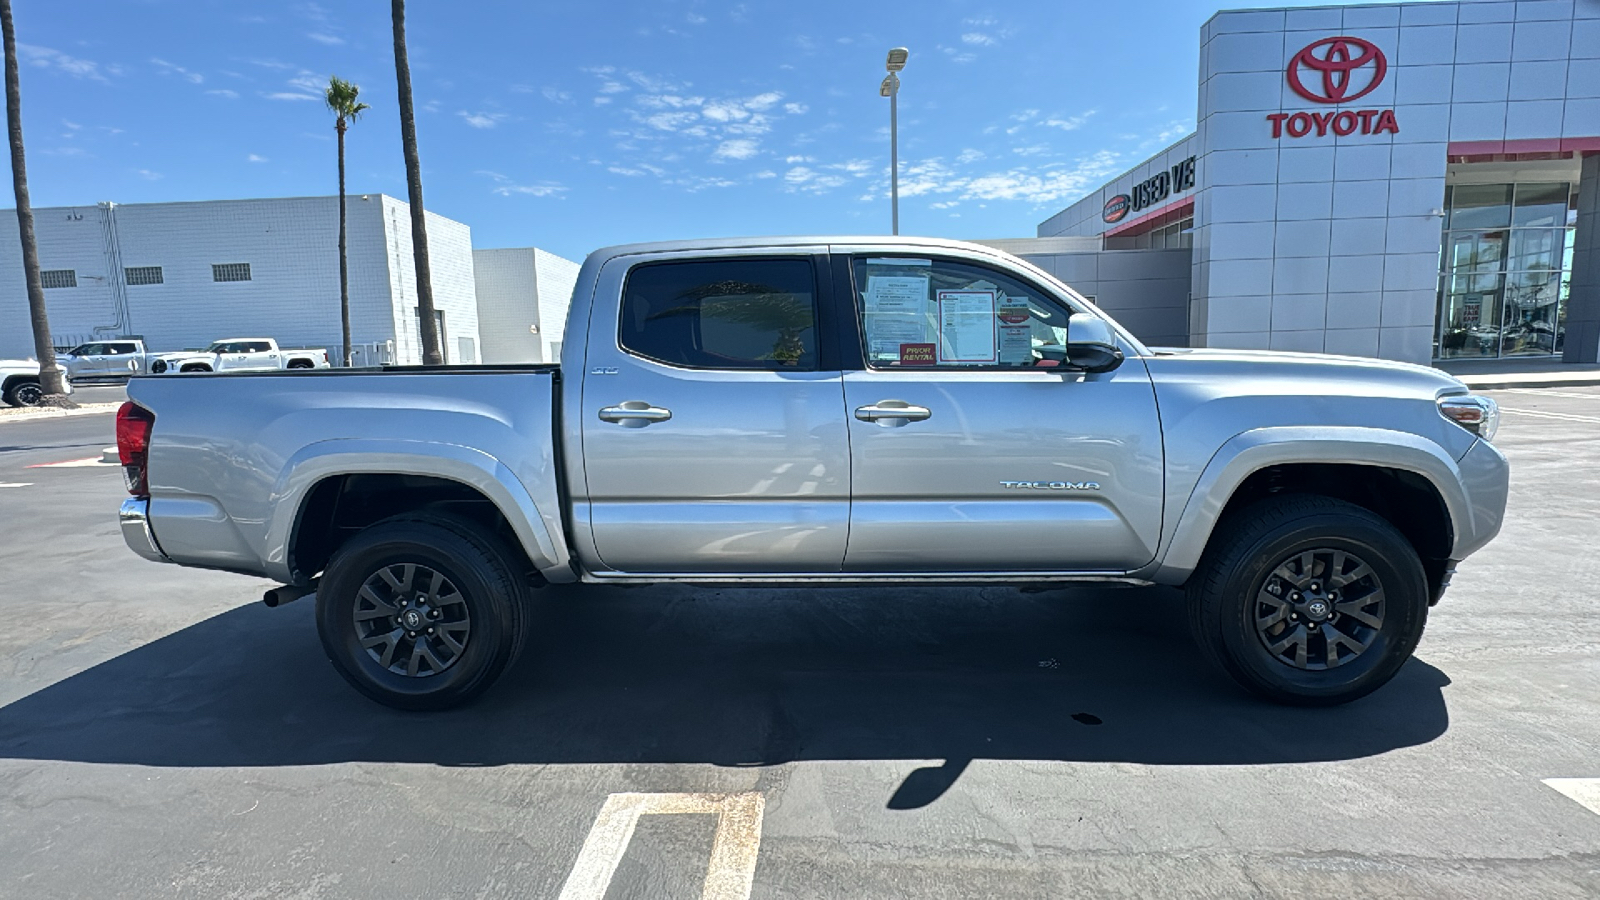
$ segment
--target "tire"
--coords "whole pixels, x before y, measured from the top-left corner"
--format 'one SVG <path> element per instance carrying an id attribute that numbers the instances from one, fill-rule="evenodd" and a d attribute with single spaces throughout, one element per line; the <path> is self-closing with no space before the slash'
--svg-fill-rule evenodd
<path id="1" fill-rule="evenodd" d="M 1192 630 L 1203 652 L 1244 688 L 1276 702 L 1302 706 L 1330 706 L 1358 699 L 1386 684 L 1413 653 L 1423 633 L 1429 606 L 1425 571 L 1414 547 L 1388 521 L 1368 510 L 1340 500 L 1315 495 L 1290 495 L 1266 499 L 1228 516 L 1218 527 L 1187 588 Z"/>
<path id="2" fill-rule="evenodd" d="M 437 710 L 465 705 L 484 693 L 510 666 L 525 639 L 532 592 L 516 556 L 501 541 L 470 521 L 445 515 L 409 514 L 374 524 L 347 541 L 328 563 L 317 592 L 316 609 L 319 635 L 329 659 L 344 678 L 361 693 L 382 704 L 405 710 Z M 445 602 L 429 604 L 431 587 Z M 444 577 L 443 589 L 429 572 Z"/>
<path id="3" fill-rule="evenodd" d="M 8 404 L 15 407 L 33 407 L 39 405 L 45 395 L 39 381 L 23 380 L 14 383 L 5 390 L 3 399 Z"/>
<path id="4" fill-rule="evenodd" d="M 180 374 L 185 373 L 208 373 L 212 372 L 212 368 L 208 365 L 200 364 L 183 365 L 180 369 Z"/>
<path id="5" fill-rule="evenodd" d="M 287 363 L 286 368 L 289 369 L 309 369 L 313 368 L 313 364 L 309 361 L 305 360 L 292 360 Z"/>
<path id="6" fill-rule="evenodd" d="M 151 374 L 162 374 L 168 371 L 169 365 L 165 360 L 158 359 L 150 363 L 149 367 Z"/>

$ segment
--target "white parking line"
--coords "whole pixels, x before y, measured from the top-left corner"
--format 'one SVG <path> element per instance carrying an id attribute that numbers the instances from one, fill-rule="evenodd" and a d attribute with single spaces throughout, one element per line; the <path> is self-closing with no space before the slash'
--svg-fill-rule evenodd
<path id="1" fill-rule="evenodd" d="M 1548 389 L 1524 388 L 1508 388 L 1502 390 L 1507 393 L 1513 393 L 1574 399 L 1593 400 L 1600 400 L 1600 393 L 1587 393 L 1567 392 Z"/>
<path id="2" fill-rule="evenodd" d="M 10 483 L 0 482 L 0 488 L 18 488 L 30 486 L 33 483 Z"/>
<path id="3" fill-rule="evenodd" d="M 558 900 L 602 900 L 630 842 L 640 816 L 655 814 L 714 814 L 719 815 L 701 900 L 747 900 L 752 892 L 764 807 L 764 796 L 754 792 L 725 794 L 649 793 L 611 793 L 600 811 L 563 888 Z"/>
<path id="4" fill-rule="evenodd" d="M 1600 424 L 1600 417 L 1542 411 L 1525 410 L 1501 406 L 1500 410 L 1504 412 L 1528 416 L 1558 420 L 1583 422 Z"/>
<path id="5" fill-rule="evenodd" d="M 1544 778 L 1542 783 L 1563 794 L 1596 814 L 1600 816 L 1600 778 Z"/>

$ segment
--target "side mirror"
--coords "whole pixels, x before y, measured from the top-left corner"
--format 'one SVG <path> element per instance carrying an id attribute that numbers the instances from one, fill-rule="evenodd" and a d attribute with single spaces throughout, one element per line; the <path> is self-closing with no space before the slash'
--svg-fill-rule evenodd
<path id="1" fill-rule="evenodd" d="M 1089 373 L 1107 372 L 1115 369 L 1123 362 L 1124 356 L 1117 344 L 1114 334 L 1109 324 L 1096 316 L 1085 314 L 1076 314 L 1069 319 L 1066 351 L 1068 365 Z"/>

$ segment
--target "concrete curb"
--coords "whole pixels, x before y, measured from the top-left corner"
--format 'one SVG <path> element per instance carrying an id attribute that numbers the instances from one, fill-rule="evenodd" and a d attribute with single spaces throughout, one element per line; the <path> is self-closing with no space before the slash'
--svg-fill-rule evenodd
<path id="1" fill-rule="evenodd" d="M 0 411 L 0 425 L 17 422 L 100 414 L 113 413 L 120 407 L 121 403 L 103 403 L 101 404 L 86 404 L 75 409 L 66 410 L 56 409 L 37 409 L 18 412 L 10 412 Z"/>

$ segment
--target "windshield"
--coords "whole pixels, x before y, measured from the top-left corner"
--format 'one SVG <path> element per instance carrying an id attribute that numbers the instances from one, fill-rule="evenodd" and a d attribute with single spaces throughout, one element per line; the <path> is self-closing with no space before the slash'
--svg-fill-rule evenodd
<path id="1" fill-rule="evenodd" d="M 224 349 L 227 345 L 220 342 L 212 344 L 206 348 L 204 352 L 211 353 L 218 353 L 225 352 Z"/>
<path id="2" fill-rule="evenodd" d="M 90 352 L 88 343 L 73 348 L 67 352 L 67 355 L 77 356 L 86 355 Z"/>

